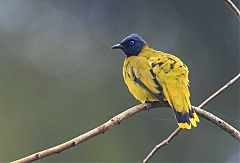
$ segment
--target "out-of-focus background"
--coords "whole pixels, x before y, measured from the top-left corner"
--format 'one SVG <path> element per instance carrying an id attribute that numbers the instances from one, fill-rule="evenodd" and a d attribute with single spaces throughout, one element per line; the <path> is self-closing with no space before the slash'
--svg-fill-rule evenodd
<path id="1" fill-rule="evenodd" d="M 235 16 L 222 0 L 180 0 L 158 0 L 146 1 L 133 0 L 129 1 L 97 0 L 84 1 L 74 0 L 67 1 L 63 0 L 54 1 L 48 0 L 35 1 L 29 0 L 0 0 L 0 158 L 0 162 L 8 162 L 35 152 L 63 142 L 87 131 L 106 121 L 113 116 L 139 103 L 128 91 L 123 81 L 122 74 L 122 64 L 125 56 L 119 51 L 110 50 L 110 47 L 131 33 L 138 33 L 147 41 L 152 48 L 174 54 L 182 59 L 188 66 L 190 70 L 190 87 L 192 104 L 197 105 L 232 78 L 240 72 L 240 24 Z M 39 161 L 44 163 L 59 162 L 114 162 L 140 162 L 155 145 L 166 137 L 177 127 L 173 112 L 165 108 L 140 113 L 107 132 L 71 149 Z M 234 139 L 218 128 L 202 118 L 198 127 L 190 131 L 184 131 L 169 145 L 161 149 L 153 158 L 151 162 L 222 162 L 227 163 L 240 162 L 240 146 Z M 209 104 L 206 109 L 220 117 L 239 129 L 240 109 L 240 86 L 238 82 Z M 236 5 L 239 6 L 239 1 L 235 0 Z"/>

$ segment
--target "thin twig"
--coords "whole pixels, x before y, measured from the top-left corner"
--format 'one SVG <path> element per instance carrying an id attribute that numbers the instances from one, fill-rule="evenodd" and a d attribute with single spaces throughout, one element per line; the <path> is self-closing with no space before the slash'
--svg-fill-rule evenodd
<path id="1" fill-rule="evenodd" d="M 236 139 L 237 142 L 240 143 L 240 132 L 232 126 L 223 120 L 209 112 L 202 109 L 198 107 L 193 106 L 193 108 L 199 116 L 200 116 L 208 120 L 218 126 L 231 136 L 235 139 Z"/>
<path id="2" fill-rule="evenodd" d="M 210 121 L 221 128 L 226 132 L 228 133 L 239 142 L 240 142 L 240 132 L 229 124 L 223 120 L 219 118 L 211 113 L 204 110 L 198 107 L 192 106 L 195 111 L 196 111 L 199 116 L 203 117 L 208 120 Z M 158 150 L 164 146 L 168 145 L 172 139 L 180 133 L 181 129 L 182 128 L 178 128 L 170 134 L 168 138 L 167 138 L 157 145 L 154 148 L 143 161 L 143 163 L 147 163 L 149 160 L 157 151 Z"/>
<path id="3" fill-rule="evenodd" d="M 81 143 L 104 132 L 120 123 L 125 119 L 141 111 L 152 108 L 155 106 L 146 102 L 145 104 L 141 104 L 131 108 L 125 111 L 114 117 L 105 123 L 96 128 L 85 133 L 73 139 L 61 144 L 42 151 L 33 154 L 15 161 L 12 162 L 16 163 L 26 163 L 35 161 L 51 155 L 59 153 L 63 151 Z M 221 126 L 218 122 L 217 124 L 212 121 L 215 117 L 216 118 L 213 114 L 209 114 L 210 116 L 209 118 L 208 114 L 204 114 L 198 113 L 200 115 L 222 128 L 224 125 L 227 129 L 231 127 L 229 124 L 225 123 Z M 159 145 L 158 149 L 167 144 L 182 130 L 178 128 L 165 140 L 165 145 L 163 141 L 163 145 Z M 229 0 L 225 0 L 225 1 L 232 10 L 235 13 L 239 20 L 240 20 L 240 14 L 238 10 L 234 4 Z M 234 81 L 228 83 L 229 85 L 224 88 L 215 95 L 211 99 L 201 106 L 202 107 L 218 95 L 232 84 L 238 80 L 240 76 L 239 73 L 238 75 Z M 234 132 L 230 132 L 233 130 L 224 130 L 233 136 L 233 133 L 238 132 L 235 128 Z M 146 162 L 150 159 L 157 150 L 152 152 L 152 154 Z M 206 112 L 201 112 L 204 113 Z"/>
<path id="4" fill-rule="evenodd" d="M 12 162 L 17 163 L 26 163 L 35 161 L 51 155 L 59 153 L 63 151 L 90 139 L 100 134 L 105 132 L 111 128 L 119 124 L 125 119 L 129 117 L 134 115 L 139 112 L 142 111 L 153 108 L 160 105 L 161 106 L 165 106 L 167 105 L 163 102 L 154 104 L 147 103 L 138 105 L 127 110 L 110 119 L 110 120 L 103 124 L 73 139 L 61 144 L 42 151 L 33 154 L 15 161 Z M 166 139 L 165 144 L 167 145 L 173 138 L 175 136 L 179 133 L 181 129 L 177 129 L 174 133 L 170 135 L 170 137 Z M 230 81 L 231 84 L 228 83 L 226 88 L 224 85 L 224 90 L 219 91 L 219 93 L 215 95 L 215 97 L 222 92 L 239 79 L 240 75 L 238 75 L 238 77 L 233 80 Z M 206 115 L 205 114 L 203 118 L 205 118 L 212 122 L 212 118 L 210 118 Z M 225 127 L 227 128 L 231 128 L 230 124 L 226 124 Z M 234 133 L 228 133 L 231 135 Z M 199 114 L 200 116 L 203 114 Z M 153 150 L 153 154 L 155 153 Z"/>
<path id="5" fill-rule="evenodd" d="M 155 146 L 152 150 L 143 161 L 143 163 L 147 163 L 149 160 L 156 152 L 158 150 L 162 147 L 170 143 L 170 142 L 181 130 L 182 129 L 178 128 L 174 130 L 170 136 L 159 144 Z M 227 88 L 239 79 L 240 75 L 239 73 L 237 76 L 230 81 L 224 86 L 212 95 L 201 104 L 200 103 L 199 108 L 202 108 L 207 104 L 214 98 L 220 94 Z M 240 13 L 237 7 L 230 1 L 232 0 L 224 0 L 224 1 L 229 7 L 232 11 L 237 17 L 240 22 Z M 209 118 L 205 117 L 203 117 L 207 119 Z M 234 134 L 235 133 L 234 131 L 236 130 L 233 130 Z M 163 144 L 164 144 L 165 142 L 165 145 L 160 145 Z M 200 111 L 200 113 L 199 116 L 201 113 Z M 227 132 L 226 129 L 225 131 Z M 229 131 L 228 133 L 230 134 Z M 221 120 L 220 122 L 222 122 Z M 225 126 L 225 123 L 224 124 Z"/>
<path id="6" fill-rule="evenodd" d="M 143 161 L 143 163 L 147 163 L 150 159 L 157 151 L 159 149 L 163 147 L 164 146 L 168 145 L 175 136 L 177 136 L 182 129 L 178 127 L 178 128 L 169 135 L 169 137 L 168 137 L 160 143 L 154 147 L 151 151 Z"/>
<path id="7" fill-rule="evenodd" d="M 231 135 L 239 142 L 240 142 L 240 138 L 239 131 L 237 130 L 233 127 L 219 118 L 214 115 L 210 113 L 209 112 L 209 116 L 206 111 L 202 110 L 204 106 L 206 106 L 209 102 L 215 98 L 224 91 L 230 86 L 236 82 L 240 77 L 240 73 L 236 76 L 226 84 L 213 94 L 203 102 L 197 107 L 195 107 L 193 106 L 198 114 L 204 118 L 212 122 L 220 127 L 225 131 Z M 158 150 L 164 146 L 169 144 L 170 142 L 174 137 L 178 135 L 181 130 L 179 127 L 173 131 L 167 138 L 154 147 L 143 161 L 143 163 L 147 163 L 156 152 Z M 216 119 L 219 120 L 219 124 L 218 121 L 215 121 Z M 238 132 L 237 133 L 237 134 L 234 133 Z M 213 117 L 211 116 L 213 115 Z"/>
<path id="8" fill-rule="evenodd" d="M 120 123 L 125 119 L 135 114 L 148 108 L 148 107 L 152 107 L 150 103 L 144 103 L 146 104 L 141 104 L 133 107 L 123 112 L 112 118 L 108 121 L 101 125 L 77 137 L 73 139 L 61 144 L 50 148 L 33 154 L 15 161 L 12 162 L 15 163 L 26 163 L 35 161 L 54 154 L 57 154 L 65 150 L 75 146 L 89 139 L 105 132 L 109 129 Z"/>
<path id="9" fill-rule="evenodd" d="M 237 17 L 240 22 L 240 12 L 236 6 L 235 6 L 233 2 L 230 1 L 232 0 L 224 0 L 224 1 L 229 7 L 232 11 Z"/>
<path id="10" fill-rule="evenodd" d="M 219 95 L 224 91 L 230 86 L 237 81 L 240 77 L 240 73 L 237 75 L 231 80 L 217 91 L 209 97 L 197 107 L 202 108 L 211 101 L 211 100 Z"/>

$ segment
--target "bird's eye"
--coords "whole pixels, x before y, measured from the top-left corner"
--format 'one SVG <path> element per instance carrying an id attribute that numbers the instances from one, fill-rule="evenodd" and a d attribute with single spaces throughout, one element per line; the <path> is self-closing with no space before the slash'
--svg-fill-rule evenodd
<path id="1" fill-rule="evenodd" d="M 132 45 L 130 46 L 134 45 L 135 42 L 134 41 L 130 41 L 129 44 L 130 45 Z"/>

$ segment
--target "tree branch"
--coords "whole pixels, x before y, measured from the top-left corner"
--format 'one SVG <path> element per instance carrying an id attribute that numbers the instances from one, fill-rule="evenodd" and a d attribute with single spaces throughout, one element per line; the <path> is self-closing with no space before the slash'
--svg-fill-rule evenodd
<path id="1" fill-rule="evenodd" d="M 230 86 L 236 82 L 238 79 L 239 81 L 240 75 L 240 73 L 237 75 L 231 80 L 217 91 L 209 97 L 197 107 L 202 108 L 212 100 L 219 95 L 224 91 Z"/>
<path id="2" fill-rule="evenodd" d="M 103 124 L 77 137 L 73 139 L 59 145 L 50 148 L 33 154 L 15 161 L 12 162 L 15 163 L 26 163 L 35 161 L 51 155 L 59 153 L 65 150 L 75 146 L 96 136 L 100 134 L 105 132 L 111 128 L 119 124 L 125 119 L 136 114 L 136 113 L 149 109 L 153 108 L 159 105 L 164 107 L 167 103 L 161 102 L 157 104 L 144 103 L 146 104 L 140 104 L 129 109 L 119 114 Z M 208 103 L 214 98 L 220 94 L 239 79 L 240 75 L 239 73 L 236 77 L 229 82 L 227 84 L 206 100 L 198 107 L 194 107 L 195 111 L 199 114 L 198 115 L 206 119 L 215 124 L 221 128 L 232 136 L 239 142 L 240 140 L 240 136 L 239 131 L 230 125 L 214 115 L 208 112 L 201 109 L 199 109 L 203 107 Z M 182 130 L 178 127 L 170 136 L 155 147 L 149 154 L 143 162 L 147 162 L 154 154 L 157 150 L 166 145 L 170 143 L 170 141 Z M 224 0 L 231 9 L 235 14 L 240 21 L 240 13 L 236 6 L 229 0 Z"/>
<path id="3" fill-rule="evenodd" d="M 218 126 L 234 138 L 235 138 L 238 143 L 240 143 L 240 132 L 229 124 L 223 120 L 209 112 L 206 111 L 198 107 L 193 106 L 193 108 L 199 116 L 200 116 L 208 120 Z"/>
<path id="4" fill-rule="evenodd" d="M 173 131 L 171 135 L 164 140 L 153 148 L 151 151 L 143 161 L 143 163 L 145 163 L 149 161 L 149 160 L 156 152 L 158 150 L 162 147 L 170 143 L 170 142 L 174 137 L 178 135 L 178 133 L 182 130 L 179 127 Z M 202 108 L 207 104 L 214 98 L 216 97 L 229 87 L 231 85 L 239 79 L 240 75 L 239 73 L 237 76 L 230 81 L 220 89 L 208 98 L 201 104 L 197 107 L 200 108 Z M 240 19 L 240 13 L 237 7 L 230 1 L 232 0 L 223 0 L 237 17 L 239 21 Z M 214 117 L 211 116 L 213 114 L 209 113 L 209 115 L 209 116 L 205 116 L 208 115 L 208 114 L 202 114 L 207 112 L 204 112 L 204 110 L 198 110 L 200 112 L 198 113 L 197 110 L 196 111 L 199 115 L 214 123 L 218 121 L 214 121 Z M 236 131 L 239 133 L 235 128 L 228 127 L 230 128 L 226 128 L 223 130 L 227 132 L 231 135 L 236 139 L 237 139 L 239 143 L 239 134 L 238 134 L 235 135 Z M 220 124 L 216 123 L 215 124 L 222 128 L 221 126 L 230 125 L 220 119 L 218 119 Z M 211 118 L 211 120 L 210 120 L 210 116 Z M 224 122 L 223 124 L 221 123 Z M 233 133 L 235 134 L 230 134 Z M 215 118 L 217 118 L 216 116 Z M 195 108 L 196 109 L 196 106 Z"/>
<path id="5" fill-rule="evenodd" d="M 139 112 L 151 107 L 151 104 L 149 103 L 145 103 L 133 107 L 123 112 L 112 118 L 108 121 L 101 125 L 77 137 L 73 139 L 61 144 L 50 148 L 33 154 L 18 160 L 12 162 L 15 163 L 26 163 L 35 161 L 51 155 L 59 153 L 65 150 L 75 146 L 81 143 L 107 131 L 109 129 L 120 123 L 125 119 Z"/>
<path id="6" fill-rule="evenodd" d="M 50 148 L 33 154 L 18 160 L 12 162 L 15 163 L 25 163 L 35 161 L 51 155 L 59 153 L 65 150 L 75 146 L 96 136 L 105 132 L 111 128 L 119 124 L 125 119 L 136 114 L 136 113 L 149 109 L 159 106 L 167 106 L 166 102 L 162 102 L 158 103 L 148 103 L 140 104 L 129 109 L 119 114 L 103 124 L 77 137 L 73 139 L 59 145 Z M 239 141 L 239 131 L 238 131 L 228 124 L 219 118 L 210 113 L 201 111 L 200 113 L 199 109 L 201 108 L 195 108 L 197 113 L 204 118 L 205 118 L 223 129 Z M 235 78 L 230 81 L 223 87 L 215 93 L 214 97 L 212 96 L 211 96 L 201 104 L 202 106 L 205 102 L 205 105 L 209 102 L 215 97 L 221 93 L 234 83 L 240 78 L 240 74 L 238 74 Z M 155 151 L 151 152 L 153 154 L 152 155 L 148 157 L 151 158 L 156 151 L 163 146 L 168 144 L 181 130 L 179 127 L 177 130 L 172 133 L 169 137 L 157 146 L 158 147 Z"/>
<path id="7" fill-rule="evenodd" d="M 240 22 L 240 12 L 236 6 L 235 6 L 233 2 L 230 1 L 232 0 L 224 0 L 224 1 L 229 7 L 232 11 L 237 17 Z"/>
<path id="8" fill-rule="evenodd" d="M 160 143 L 155 146 L 143 161 L 143 163 L 147 163 L 153 156 L 157 151 L 159 149 L 163 147 L 164 146 L 168 145 L 174 137 L 178 135 L 182 129 L 178 127 L 178 128 L 173 131 L 167 138 Z"/>
<path id="9" fill-rule="evenodd" d="M 214 116 L 213 114 L 213 117 L 211 113 L 207 114 L 206 111 L 200 109 L 199 111 L 198 108 L 201 108 L 202 108 L 207 104 L 214 98 L 220 94 L 227 88 L 239 79 L 240 75 L 239 73 L 235 78 L 230 81 L 224 86 L 212 95 L 201 104 L 200 103 L 199 107 L 197 108 L 195 107 L 196 112 L 201 116 L 208 120 L 209 120 L 220 127 L 225 131 L 231 135 L 239 142 L 239 131 L 234 128 L 219 118 Z M 176 136 L 178 135 L 181 130 L 179 127 L 173 131 L 169 136 L 169 137 L 164 140 L 153 148 L 151 151 L 143 161 L 143 163 L 147 163 L 149 160 L 156 152 L 158 150 L 162 147 L 169 144 L 172 139 Z M 240 13 L 237 7 L 230 1 L 232 0 L 224 0 L 224 1 L 229 7 L 232 11 L 237 17 L 240 22 Z M 221 127 L 224 126 L 223 128 Z M 225 127 L 228 126 L 230 127 Z M 211 117 L 211 121 L 210 119 Z"/>
<path id="10" fill-rule="evenodd" d="M 218 126 L 235 138 L 239 143 L 240 141 L 240 132 L 230 125 L 221 119 L 211 113 L 208 112 L 203 110 L 203 107 L 207 105 L 208 103 L 219 95 L 224 91 L 230 86 L 236 82 L 240 77 L 240 73 L 236 76 L 226 84 L 213 94 L 209 97 L 197 107 L 193 106 L 192 106 L 199 116 L 200 116 L 210 121 Z M 145 158 L 143 161 L 143 163 L 147 163 L 156 152 L 158 150 L 164 146 L 169 144 L 173 138 L 179 134 L 181 130 L 179 127 L 173 131 L 167 138 L 154 147 L 151 151 Z"/>

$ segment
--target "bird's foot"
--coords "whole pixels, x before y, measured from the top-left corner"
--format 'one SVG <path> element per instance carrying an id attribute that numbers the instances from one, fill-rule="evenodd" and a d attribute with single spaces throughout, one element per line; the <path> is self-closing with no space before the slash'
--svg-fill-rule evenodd
<path id="1" fill-rule="evenodd" d="M 149 112 L 150 110 L 150 109 L 154 107 L 159 106 L 159 102 L 157 101 L 145 101 L 145 103 L 151 104 L 146 108 Z"/>

